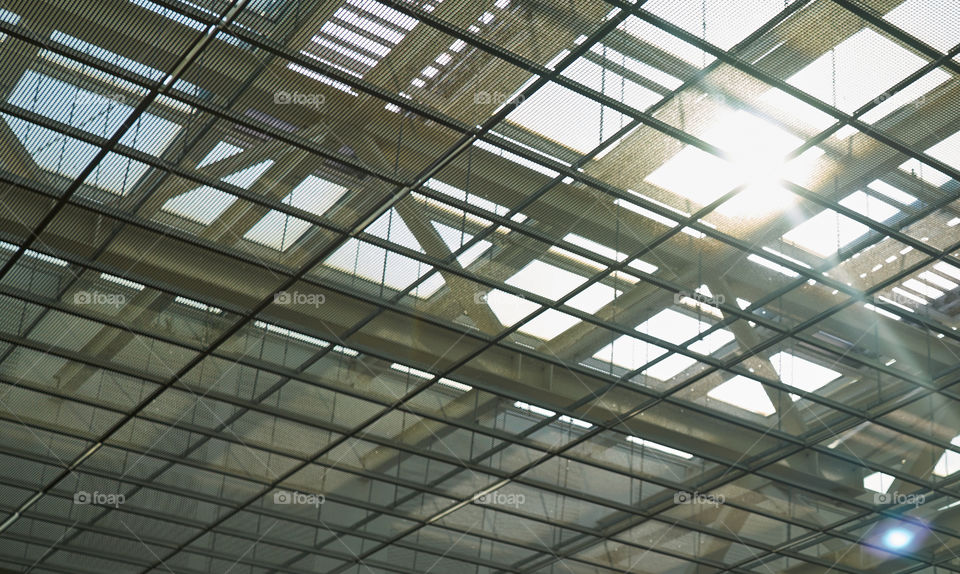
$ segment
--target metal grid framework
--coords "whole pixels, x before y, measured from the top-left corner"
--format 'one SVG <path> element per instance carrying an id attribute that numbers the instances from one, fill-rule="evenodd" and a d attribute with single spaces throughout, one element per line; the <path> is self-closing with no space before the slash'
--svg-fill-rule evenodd
<path id="1" fill-rule="evenodd" d="M 0 570 L 37 573 L 429 573 L 960 573 L 960 392 L 956 389 L 960 314 L 960 3 L 956 0 L 193 0 L 0 0 Z"/>

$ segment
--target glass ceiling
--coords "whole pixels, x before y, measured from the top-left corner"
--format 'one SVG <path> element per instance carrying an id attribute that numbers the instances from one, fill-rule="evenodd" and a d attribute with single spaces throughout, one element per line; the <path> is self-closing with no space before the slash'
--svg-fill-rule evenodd
<path id="1" fill-rule="evenodd" d="M 204 573 L 474 574 L 960 573 L 960 163 L 960 2 L 953 0 L 674 0 L 622 1 L 293 0 L 0 0 L 0 550 L 0 574 Z"/>

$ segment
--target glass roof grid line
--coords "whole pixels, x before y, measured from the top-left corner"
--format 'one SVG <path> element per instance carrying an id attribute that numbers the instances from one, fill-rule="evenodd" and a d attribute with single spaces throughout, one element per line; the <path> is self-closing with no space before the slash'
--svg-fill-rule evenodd
<path id="1" fill-rule="evenodd" d="M 224 120 L 236 123 L 248 129 L 265 133 L 273 139 L 302 150 L 352 167 L 388 183 L 399 185 L 404 184 L 388 175 L 370 171 L 368 167 L 354 164 L 352 159 L 334 155 L 321 149 L 312 147 L 295 139 L 271 126 L 264 126 L 253 123 L 243 115 L 233 111 L 214 107 L 208 102 L 189 93 L 177 93 L 175 86 L 164 95 Z M 148 89 L 156 87 L 156 83 L 123 68 L 97 59 L 67 46 L 56 44 L 46 46 L 31 37 L 25 35 L 16 39 L 45 49 L 126 81 Z M 430 117 L 439 123 L 450 122 L 442 117 L 427 112 L 423 115 Z M 467 130 L 462 126 L 451 128 L 460 131 Z M 0 20 L 0 29 L 7 25 Z M 25 118 L 20 118 L 35 123 L 39 122 Z M 149 163 L 142 158 L 137 160 Z M 0 104 L 7 105 L 5 101 Z"/>
<path id="2" fill-rule="evenodd" d="M 62 194 L 39 222 L 32 227 L 32 232 L 18 249 L 0 269 L 0 278 L 7 277 L 10 271 L 68 203 L 70 198 L 79 190 L 82 184 L 94 171 L 111 150 L 142 116 L 153 101 L 182 75 L 193 61 L 198 58 L 204 47 L 212 41 L 216 34 L 209 33 L 198 39 L 192 50 L 180 58 L 171 73 L 167 74 L 163 85 L 152 89 L 134 108 L 125 122 L 115 132 L 103 147 L 99 148 L 95 155 Z M 39 490 L 36 495 L 24 502 L 13 516 L 17 517 L 32 506 L 66 475 L 61 474 Z M 238 15 L 242 3 L 227 12 L 210 30 L 218 30 Z M 94 450 L 89 450 L 73 461 L 71 468 L 65 468 L 66 474 L 72 472 L 72 466 L 80 466 Z M 110 436 L 122 426 L 112 426 L 106 436 Z M 151 393 L 151 399 L 162 393 L 163 387 L 157 387 L 155 394 Z M 120 425 L 130 419 L 132 413 L 120 419 Z M 3 524 L 4 530 L 11 525 L 12 520 Z M 140 406 L 140 410 L 146 406 L 145 402 Z M 101 445 L 104 441 L 98 441 L 95 445 Z"/>
<path id="3" fill-rule="evenodd" d="M 167 86 L 176 82 L 186 71 L 189 66 L 198 58 L 204 47 L 212 41 L 214 35 L 208 34 L 198 39 L 192 50 L 179 59 L 171 72 L 166 75 L 163 85 L 154 86 L 133 108 L 128 117 L 103 146 L 98 148 L 94 156 L 67 187 L 42 219 L 33 227 L 32 231 L 14 255 L 9 258 L 0 268 L 0 278 L 6 277 L 9 272 L 55 218 L 90 175 L 94 173 L 103 160 L 121 140 L 142 118 L 148 107 L 165 91 Z M 219 29 L 238 15 L 239 11 L 234 7 L 218 21 L 214 29 Z M 7 27 L 6 23 L 0 21 L 0 26 Z M 33 44 L 39 42 L 35 39 L 31 38 Z M 27 501 L 32 505 L 36 500 Z M 17 36 L 22 35 L 17 30 Z"/>
<path id="4" fill-rule="evenodd" d="M 138 374 L 134 374 L 130 376 L 134 376 L 138 378 L 143 378 L 143 375 Z M 766 384 L 769 384 L 769 382 L 764 379 L 757 379 L 760 380 Z M 829 405 L 831 406 L 836 409 L 836 405 Z M 307 361 L 311 363 L 314 361 Z M 385 360 L 391 360 L 389 359 L 382 359 Z M 298 422 L 298 419 L 294 419 L 292 420 L 297 420 Z M 256 367 L 259 368 L 264 368 L 262 367 Z M 510 397 L 511 399 L 515 397 Z M 147 336 L 150 336 L 148 333 Z M 309 384 L 313 384 L 312 382 Z M 819 401 L 817 402 L 821 402 L 823 401 Z M 838 410 L 842 410 L 844 409 L 840 409 Z M 772 385 L 775 386 L 777 385 Z M 495 391 L 490 391 L 493 392 Z M 500 393 L 495 393 L 498 394 Z M 807 393 L 802 393 L 805 394 Z M 338 432 L 340 431 L 335 431 Z"/>
<path id="5" fill-rule="evenodd" d="M 537 158 L 534 158 L 534 161 L 537 161 Z M 682 87 L 680 88 L 678 89 L 680 89 L 684 88 Z M 567 79 L 565 78 L 564 78 L 562 79 Z M 606 97 L 605 95 L 604 97 Z M 646 115 L 645 113 L 644 115 Z M 681 133 L 683 133 L 682 131 Z M 709 151 L 708 149 L 707 151 Z M 631 109 L 632 109 L 632 108 L 631 107 Z M 689 143 L 689 142 L 688 141 L 688 143 Z M 695 145 L 695 144 L 694 143 L 694 145 Z"/>
<path id="6" fill-rule="evenodd" d="M 272 296 L 263 300 L 248 313 L 243 316 L 232 326 L 213 342 L 207 352 L 202 353 L 185 365 L 184 369 L 193 368 L 198 362 L 204 358 L 209 351 L 217 347 L 238 331 L 272 302 Z M 289 288 L 305 275 L 308 271 L 325 260 L 338 248 L 342 245 L 344 239 L 339 240 L 312 259 L 293 276 L 284 282 L 280 289 Z M 403 404 L 430 386 L 435 380 L 429 380 L 417 386 L 402 399 L 398 400 L 398 404 Z M 621 19 L 613 18 L 592 35 L 596 38 L 602 36 L 609 28 L 618 25 Z M 377 310 L 346 333 L 345 338 L 350 336 L 379 314 L 380 310 Z M 588 49 L 596 40 L 588 42 L 572 52 L 566 59 L 566 63 L 572 62 L 575 58 L 580 56 L 579 52 Z M 378 207 L 373 208 L 365 220 L 379 213 L 385 205 L 388 209 L 399 197 L 395 195 L 392 199 Z M 427 180 L 441 167 L 446 163 L 442 160 L 428 169 L 426 176 L 421 175 L 419 179 Z M 346 440 L 361 430 L 376 421 L 378 417 L 372 417 L 342 439 Z M 200 533 L 184 542 L 177 550 L 170 554 L 168 558 L 176 554 L 197 540 L 204 533 Z M 136 415 L 136 409 L 132 413 L 110 428 L 105 436 L 111 436 L 119 426 L 131 416 Z M 215 521 L 210 528 L 214 528 L 232 516 L 236 512 L 230 512 Z M 425 276 L 419 279 L 404 292 L 400 293 L 397 297 L 405 296 L 410 289 L 416 288 L 427 277 Z M 314 458 L 321 456 L 342 441 L 337 440 L 326 447 Z M 166 388 L 176 381 L 176 377 L 157 390 L 157 394 L 162 392 Z M 558 75 L 564 67 L 563 62 L 552 75 Z M 248 506 L 258 499 L 260 495 L 248 501 L 242 508 Z M 353 228 L 358 231 L 366 227 L 364 220 L 360 225 Z M 382 548 L 378 547 L 373 550 L 366 552 L 365 555 L 370 555 Z M 477 355 L 490 346 L 489 344 L 472 355 Z M 487 122 L 489 126 L 480 130 L 485 132 L 494 123 Z M 461 146 L 455 146 L 452 151 L 455 155 Z M 544 83 L 550 80 L 549 76 L 540 79 Z M 507 336 L 512 330 L 508 329 L 501 337 Z M 410 533 L 404 532 L 399 534 L 397 539 Z M 446 157 L 448 161 L 453 157 L 447 152 Z M 298 471 L 297 466 L 293 470 L 283 474 Z M 417 531 L 421 527 L 416 527 L 409 532 Z M 499 121 L 495 116 L 490 120 Z M 162 557 L 157 563 L 163 564 Z M 473 357 L 467 357 L 467 361 Z M 153 395 L 147 398 L 153 399 Z M 448 374 L 444 372 L 442 376 Z M 278 481 L 282 480 L 282 475 Z"/>
<path id="7" fill-rule="evenodd" d="M 561 487 L 554 487 L 551 485 L 546 485 L 548 490 L 557 490 L 560 494 L 573 496 L 578 499 L 580 497 L 573 493 L 563 492 L 559 492 L 564 489 Z M 537 483 L 529 483 L 521 477 L 518 477 L 517 482 L 530 485 L 536 487 L 542 487 Z M 376 439 L 373 441 L 379 443 L 383 442 L 387 446 L 396 446 L 388 441 L 384 441 L 380 439 Z M 604 504 L 601 500 L 595 503 L 603 504 L 604 506 L 608 506 L 608 504 Z M 606 469 L 607 467 L 600 465 L 597 467 Z M 832 451 L 827 451 L 827 454 L 832 454 Z M 591 464 L 590 461 L 586 461 L 585 464 Z M 664 483 L 664 485 L 670 487 L 671 485 Z M 402 450 L 408 450 L 410 449 L 402 448 Z M 655 478 L 654 481 L 656 483 L 658 482 Z M 574 460 L 580 460 L 575 458 L 574 458 Z M 617 432 L 614 428 L 614 432 Z M 430 456 L 428 453 L 426 456 Z M 390 480 L 388 477 L 386 480 Z M 207 432 L 205 431 L 199 431 L 202 432 Z M 172 457 L 174 456 L 170 455 Z"/>
<path id="8" fill-rule="evenodd" d="M 736 315 L 740 314 L 740 310 L 738 309 L 734 309 L 731 313 L 735 315 Z M 651 277 L 648 277 L 644 276 L 644 278 L 648 280 L 652 280 L 656 281 L 656 279 L 652 279 Z M 574 246 L 573 250 L 578 250 L 579 248 L 579 246 Z M 573 314 L 577 314 L 575 310 Z M 454 270 L 454 272 L 457 272 L 457 270 Z M 634 274 L 640 274 L 638 273 L 640 272 L 636 273 Z M 411 255 L 415 255 L 413 254 L 411 253 Z M 385 244 L 384 244 L 385 246 L 387 245 Z M 951 336 L 953 336 L 952 333 Z M 525 229 L 524 231 L 526 231 Z M 418 254 L 417 256 L 419 256 Z M 744 316 L 746 316 L 745 314 Z M 629 273 L 629 270 L 628 271 Z"/>
<path id="9" fill-rule="evenodd" d="M 838 5 L 887 34 L 894 37 L 898 41 L 932 60 L 937 60 L 944 57 L 944 54 L 905 30 L 881 17 L 877 17 L 874 13 L 848 0 L 832 0 Z M 956 74 L 960 74 L 960 64 L 952 60 L 950 55 L 943 64 Z"/>
<path id="10" fill-rule="evenodd" d="M 468 131 L 469 127 L 434 110 L 427 109 L 423 104 L 393 94 L 328 65 L 322 64 L 318 67 L 319 61 L 290 50 L 285 51 L 265 43 L 253 32 L 241 28 L 230 33 L 257 48 L 271 53 L 276 56 L 319 74 L 335 77 L 342 83 L 425 117 L 456 131 Z M 106 72 L 137 84 L 146 84 L 147 89 L 156 87 L 156 83 L 116 65 L 101 61 L 75 49 L 60 44 L 42 45 L 35 39 L 20 32 L 16 32 L 14 27 L 0 20 L 0 31 L 11 30 L 11 35 L 24 42 L 32 44 Z M 207 106 L 198 106 L 205 101 L 191 94 L 172 89 L 168 96 L 210 113 L 215 113 Z M 210 16 L 205 14 L 200 18 L 205 24 L 212 25 L 217 21 Z M 157 0 L 156 4 L 169 4 L 168 0 Z M 265 131 L 263 127 L 255 127 L 259 131 Z"/>
<path id="11" fill-rule="evenodd" d="M 596 532 L 578 525 L 566 522 L 558 524 L 540 516 L 524 514 L 515 509 L 503 508 L 499 512 L 548 525 L 557 526 L 586 535 L 596 536 Z M 531 547 L 516 541 L 501 539 L 480 531 L 476 532 L 454 525 L 440 525 L 439 528 L 464 535 L 469 534 L 483 539 L 533 551 L 537 547 Z M 374 541 L 385 541 L 385 536 L 366 532 L 361 532 L 337 525 L 329 525 L 329 529 L 340 534 L 349 534 L 354 531 L 357 536 Z M 261 509 L 252 509 L 248 511 L 256 515 L 287 520 L 307 526 L 316 526 L 312 522 L 288 515 L 279 516 L 274 513 L 267 513 Z M 557 490 L 559 495 L 576 497 L 577 492 L 539 483 L 528 483 L 522 479 L 516 482 L 535 488 L 543 488 L 549 491 Z M 439 555 L 442 551 L 438 549 L 400 540 L 397 544 L 402 547 L 432 555 Z M 345 505 L 358 507 L 377 512 L 383 511 L 380 507 L 366 505 L 360 506 L 354 499 L 342 499 L 331 497 L 330 499 Z M 214 531 L 253 541 L 257 540 L 256 535 L 231 529 L 221 529 Z M 308 551 L 301 546 L 276 540 L 263 538 L 263 541 L 272 545 L 295 550 Z M 611 506 L 612 502 L 606 499 L 592 499 L 579 499 L 621 511 L 631 510 L 627 507 Z M 333 552 L 325 548 L 321 549 L 326 544 L 319 544 L 317 548 L 310 548 L 309 551 L 320 555 L 335 556 Z M 453 559 L 476 564 L 501 568 L 503 565 L 457 557 Z M 87 532 L 100 532 L 104 529 L 84 523 L 77 529 Z M 694 530 L 713 536 L 718 536 L 722 533 L 701 526 L 701 530 Z M 661 551 L 657 553 L 681 558 L 685 555 L 666 551 Z M 627 546 L 643 549 L 648 547 L 626 540 Z M 149 516 L 148 512 L 135 510 L 124 510 L 136 515 Z M 25 516 L 45 522 L 49 516 L 35 517 L 29 513 Z M 196 523 L 183 523 L 190 528 L 202 528 Z M 718 563 L 690 558 L 705 565 Z M 408 573 L 412 571 L 404 569 L 398 569 L 393 571 Z M 381 479 L 392 483 L 392 477 L 382 477 Z M 173 543 L 163 543 L 158 545 L 172 547 Z M 281 571 L 300 572 L 281 567 Z M 734 536 L 726 535 L 731 542 L 735 540 Z M 405 515 L 398 514 L 397 517 L 408 519 Z M 588 564 L 593 564 L 588 561 L 576 560 Z M 751 544 L 762 547 L 756 541 Z M 64 525 L 69 525 L 69 521 L 64 521 Z M 344 560 L 350 556 L 344 555 Z"/>
<path id="12" fill-rule="evenodd" d="M 641 9 L 636 15 L 646 21 L 713 55 L 719 60 L 827 114 L 845 124 L 853 127 L 905 155 L 922 162 L 960 181 L 960 170 L 955 169 L 886 135 L 881 131 L 855 117 L 815 98 L 785 81 L 768 74 L 755 65 L 744 61 L 709 44 L 655 15 L 646 12 Z M 925 67 L 936 67 L 944 65 L 951 58 L 960 53 L 960 43 L 947 54 L 932 62 L 928 62 Z M 881 102 L 872 102 L 863 107 L 867 110 L 857 110 L 865 112 Z M 952 63 L 951 68 L 955 64 L 960 71 L 960 64 Z M 832 127 L 827 130 L 836 130 Z"/>
<path id="13" fill-rule="evenodd" d="M 555 492 L 560 495 L 567 496 L 616 509 L 612 502 L 604 499 L 583 498 L 581 492 L 569 490 L 557 485 L 542 484 L 518 475 L 514 482 Z M 183 492 L 171 490 L 168 485 L 154 483 L 146 480 L 128 476 L 127 481 L 137 486 L 149 488 L 163 492 L 185 496 L 199 500 L 221 504 L 220 499 L 208 499 L 201 493 L 190 491 Z M 560 456 L 590 466 L 625 476 L 634 476 L 629 472 L 619 468 L 606 466 L 596 461 L 574 457 L 569 457 L 561 454 Z M 414 450 L 407 446 L 396 445 L 382 439 L 365 437 L 365 440 L 393 448 L 400 448 L 415 454 L 433 457 L 436 453 L 427 454 Z M 343 499 L 349 504 L 378 512 L 390 511 L 373 505 L 350 499 Z M 677 485 L 656 477 L 652 476 L 644 479 L 650 482 L 671 489 Z M 113 480 L 115 476 L 103 470 L 93 468 L 84 470 L 84 472 Z M 274 515 L 262 509 L 253 508 L 246 511 L 259 515 L 270 516 Z M 308 520 L 291 517 L 293 521 L 309 525 L 314 524 Z M 793 522 L 789 519 L 771 515 L 767 516 L 780 521 Z M 129 450 L 133 448 L 120 445 L 112 445 L 112 448 L 118 448 L 122 450 Z M 162 454 L 164 458 L 175 460 L 175 455 Z M 392 482 L 392 477 L 385 476 L 377 479 Z M 33 458 L 40 462 L 47 462 L 38 456 Z M 756 512 L 761 515 L 765 515 L 759 508 Z M 399 517 L 406 515 L 390 513 Z M 535 520 L 544 521 L 535 517 L 530 517 Z M 610 432 L 619 433 L 615 428 Z M 570 528 L 577 529 L 575 525 Z M 0 452 L 4 452 L 1 446 Z M 241 478 L 244 476 L 236 475 Z M 799 526 L 804 525 L 795 523 Z"/>
<path id="14" fill-rule="evenodd" d="M 318 227 L 337 233 L 346 233 L 345 229 L 339 228 L 327 220 L 295 205 L 272 199 L 221 179 L 214 179 L 197 171 L 187 169 L 124 144 L 116 144 L 115 148 L 110 152 L 148 165 L 152 167 L 212 189 L 231 195 L 268 209 L 280 212 L 287 216 L 305 220 Z M 52 129 L 75 139 L 100 147 L 107 144 L 104 138 L 69 126 L 60 124 L 54 120 L 0 101 L 0 112 L 48 129 Z"/>
<path id="15" fill-rule="evenodd" d="M 133 377 L 143 379 L 145 375 L 135 372 L 125 373 Z M 273 367 L 258 365 L 249 365 L 255 368 L 264 369 L 270 371 Z M 34 348 L 34 346 L 28 343 L 25 343 L 21 341 L 18 341 L 17 344 L 30 348 Z M 811 399 L 819 402 L 825 402 L 823 399 L 814 395 Z M 110 365 L 104 366 L 94 365 L 100 368 L 105 368 L 109 370 L 116 370 L 109 366 Z M 844 410 L 842 406 L 836 405 L 828 405 L 839 410 Z M 69 356 L 65 357 L 75 361 L 79 360 L 77 358 Z M 303 381 L 309 384 L 315 384 L 314 382 L 310 381 Z M 1 335 L 0 335 L 0 340 L 7 338 Z M 343 392 L 342 390 L 336 389 L 332 389 L 338 392 Z M 493 392 L 496 394 L 500 394 L 495 391 L 491 390 L 488 392 Z M 392 360 L 392 358 L 385 358 L 382 360 Z M 36 347 L 35 350 L 41 350 L 41 347 Z M 279 371 L 275 371 L 279 374 L 283 374 Z M 159 379 L 158 381 L 154 381 L 155 383 L 159 383 Z M 615 381 L 610 384 L 616 384 Z M 573 411 L 568 411 L 574 414 Z M 695 377 L 698 379 L 701 377 Z M 511 401 L 514 397 L 511 397 Z M 221 400 L 227 400 L 226 398 Z M 702 454 L 697 456 L 703 456 Z M 85 362 L 84 360 L 80 362 Z M 288 374 L 284 376 L 289 376 Z M 524 396 L 520 398 L 525 398 Z M 418 416 L 423 416 L 422 414 Z M 688 407 L 691 405 L 687 405 Z"/>
<path id="16" fill-rule="evenodd" d="M 731 313 L 735 315 L 738 315 L 742 312 L 738 309 L 734 309 Z M 657 279 L 652 277 L 645 277 L 645 279 L 650 280 L 657 281 Z M 579 310 L 574 310 L 572 314 L 577 315 Z M 574 250 L 579 249 L 579 246 L 574 246 Z M 458 270 L 454 270 L 454 272 L 458 272 Z M 742 316 L 746 317 L 749 315 L 744 315 Z M 590 320 L 589 316 L 586 320 Z M 414 255 L 412 252 L 410 255 Z M 477 278 L 471 278 L 475 280 Z M 663 288 L 669 288 L 668 286 Z M 569 312 L 569 308 L 567 311 Z M 380 238 L 375 238 L 378 239 Z M 467 277 L 470 278 L 472 277 Z M 894 375 L 897 376 L 899 375 Z"/>

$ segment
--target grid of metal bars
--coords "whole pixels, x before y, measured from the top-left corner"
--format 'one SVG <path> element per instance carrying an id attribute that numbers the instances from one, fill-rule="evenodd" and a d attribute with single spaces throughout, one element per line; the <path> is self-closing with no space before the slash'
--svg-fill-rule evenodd
<path id="1" fill-rule="evenodd" d="M 588 2 L 289 2 L 138 0 L 63 3 L 3 1 L 0 5 L 0 139 L 0 219 L 0 422 L 3 426 L 0 567 L 24 572 L 434 572 L 957 572 L 958 415 L 954 383 L 958 338 L 949 269 L 960 270 L 956 229 L 960 152 L 943 147 L 960 128 L 956 77 L 960 43 L 942 51 L 888 19 L 896 8 L 912 27 L 952 30 L 917 5 L 843 0 L 789 2 L 721 48 L 706 39 L 735 25 L 740 3 Z M 770 214 L 727 218 L 722 207 L 750 190 L 745 182 L 702 204 L 641 178 L 689 149 L 735 163 L 739 159 L 710 135 L 711 123 L 735 109 L 803 137 L 787 159 L 818 149 L 824 158 L 805 183 L 780 182 L 791 202 Z M 838 55 L 844 42 L 863 30 L 924 63 L 849 113 L 798 88 L 792 73 L 831 53 L 834 101 L 838 96 Z M 782 235 L 824 210 L 866 230 L 824 258 Z M 520 120 L 545 92 L 597 105 L 599 124 L 563 126 L 570 118 Z M 640 106 L 607 94 L 607 75 L 656 87 L 655 68 L 681 82 Z M 876 180 L 914 198 L 883 220 L 843 202 L 855 191 L 891 205 Z M 863 117 L 936 71 L 949 79 L 875 122 Z M 773 355 L 812 362 L 837 374 L 827 386 L 804 389 L 809 372 L 787 374 Z M 308 175 L 344 191 L 321 208 L 291 194 Z M 695 321 L 696 333 L 640 329 L 669 309 L 675 321 Z M 338 51 L 332 34 L 305 52 L 325 22 L 335 20 L 354 30 Z M 585 153 L 529 123 L 576 137 L 598 129 L 597 145 Z M 142 125 L 176 125 L 173 141 L 154 152 Z M 379 59 L 360 74 L 338 63 L 363 45 Z M 596 57 L 603 44 L 648 67 L 647 75 Z M 533 262 L 559 271 L 531 287 L 519 278 Z M 808 108 L 827 116 L 826 128 L 797 129 Z M 254 226 L 279 237 L 277 249 L 248 239 Z M 117 191 L 101 183 L 123 171 L 141 174 Z M 794 102 L 777 110 L 755 94 L 772 90 Z M 702 66 L 686 61 L 659 33 L 699 54 Z M 540 290 L 573 275 L 581 280 L 561 294 Z M 585 61 L 601 68 L 599 89 L 581 74 Z M 624 31 L 639 22 L 658 31 L 641 38 Z M 654 377 L 672 359 L 686 366 L 670 376 Z M 646 353 L 624 364 L 623 341 Z M 238 174 L 271 161 L 251 182 Z M 717 391 L 739 380 L 736 397 Z M 87 43 L 64 45 L 57 32 Z"/>

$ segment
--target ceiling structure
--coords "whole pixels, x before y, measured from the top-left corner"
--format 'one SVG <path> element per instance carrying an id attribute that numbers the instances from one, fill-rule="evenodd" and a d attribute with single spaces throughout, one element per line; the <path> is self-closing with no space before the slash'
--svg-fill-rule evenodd
<path id="1" fill-rule="evenodd" d="M 37 573 L 429 573 L 960 573 L 960 226 L 960 3 L 956 0 L 807 0 L 0 0 L 0 570 Z"/>

